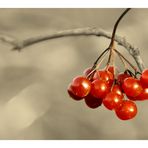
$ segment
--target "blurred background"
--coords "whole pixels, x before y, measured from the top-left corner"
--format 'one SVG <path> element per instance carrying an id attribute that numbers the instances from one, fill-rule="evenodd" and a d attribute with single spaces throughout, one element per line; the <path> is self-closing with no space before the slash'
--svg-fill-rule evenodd
<path id="1" fill-rule="evenodd" d="M 80 36 L 78 37 L 67 37 L 45 41 L 26 48 L 21 52 L 11 51 L 11 46 L 7 45 L 2 42 L 0 44 L 0 139 L 41 139 L 45 140 L 56 139 L 138 139 L 148 139 L 148 101 L 141 102 L 137 102 L 138 110 L 137 116 L 132 120 L 126 121 L 122 121 L 117 118 L 114 113 L 104 108 L 103 106 L 93 110 L 88 108 L 83 101 L 76 102 L 69 97 L 67 93 L 67 86 L 76 75 L 81 75 L 86 68 L 92 66 L 93 62 L 104 49 L 108 47 L 109 41 L 108 39 L 94 36 Z M 125 10 L 123 9 L 103 9 L 97 8 L 99 9 L 0 9 L 0 33 L 10 35 L 20 40 L 39 35 L 45 35 L 57 31 L 67 29 L 87 27 L 98 27 L 110 32 L 111 32 L 114 24 L 119 15 Z M 126 15 L 120 24 L 116 34 L 125 37 L 132 44 L 139 48 L 146 67 L 148 66 L 148 48 L 148 9 L 133 9 Z M 120 51 L 134 64 L 135 64 L 132 58 L 124 48 L 117 46 Z M 121 63 L 117 60 L 118 65 L 122 71 Z"/>

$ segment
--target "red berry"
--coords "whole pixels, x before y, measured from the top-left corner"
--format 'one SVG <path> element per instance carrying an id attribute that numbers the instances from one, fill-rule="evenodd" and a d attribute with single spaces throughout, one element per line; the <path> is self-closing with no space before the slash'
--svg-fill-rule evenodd
<path id="1" fill-rule="evenodd" d="M 89 93 L 91 89 L 91 82 L 87 79 L 85 77 L 77 76 L 79 77 L 74 78 L 71 84 L 71 89 L 73 94 L 81 98 L 87 96 Z"/>
<path id="2" fill-rule="evenodd" d="M 119 85 L 122 85 L 125 79 L 129 77 L 131 77 L 131 76 L 125 73 L 120 73 L 117 78 L 117 81 Z"/>
<path id="3" fill-rule="evenodd" d="M 96 73 L 94 75 L 93 79 L 96 80 L 97 79 L 102 80 L 109 84 L 109 85 L 113 85 L 112 84 L 114 80 L 114 77 L 112 73 L 108 71 L 96 71 Z"/>
<path id="4" fill-rule="evenodd" d="M 96 97 L 97 98 L 104 98 L 110 90 L 110 88 L 108 84 L 106 83 L 104 82 L 106 81 L 100 80 L 96 79 L 98 80 L 94 80 L 92 83 L 91 92 L 90 92 L 92 96 Z"/>
<path id="5" fill-rule="evenodd" d="M 89 94 L 89 95 L 85 97 L 85 102 L 87 106 L 93 109 L 98 107 L 101 106 L 102 102 L 102 99 L 96 98 Z"/>
<path id="6" fill-rule="evenodd" d="M 141 101 L 144 100 L 148 100 L 148 88 L 144 88 L 141 94 L 134 98 L 133 99 L 133 100 L 137 100 Z"/>
<path id="7" fill-rule="evenodd" d="M 89 68 L 85 69 L 83 73 L 85 77 L 86 76 L 87 77 L 88 76 L 90 78 L 87 78 L 91 81 L 93 81 L 93 77 L 95 72 L 96 71 L 91 69 L 93 68 Z"/>
<path id="8" fill-rule="evenodd" d="M 139 80 L 132 77 L 127 78 L 125 79 L 123 85 L 122 83 L 122 87 L 127 96 L 134 97 L 135 97 L 141 94 L 143 89 L 141 85 Z"/>
<path id="9" fill-rule="evenodd" d="M 71 86 L 70 84 L 67 90 L 70 97 L 77 101 L 84 99 L 73 94 L 71 87 Z"/>
<path id="10" fill-rule="evenodd" d="M 83 73 L 85 76 L 89 76 L 87 75 L 90 74 L 92 70 L 91 66 L 90 68 L 85 69 Z"/>
<path id="11" fill-rule="evenodd" d="M 123 101 L 121 96 L 113 92 L 110 92 L 110 93 L 106 95 L 107 96 L 103 99 L 103 103 L 106 108 L 110 110 L 111 110 L 115 109 L 121 105 L 122 101 Z"/>
<path id="12" fill-rule="evenodd" d="M 137 97 L 139 96 L 135 97 L 129 97 L 128 95 L 128 99 L 134 101 L 139 101 L 139 99 Z"/>
<path id="13" fill-rule="evenodd" d="M 121 96 L 123 99 L 123 94 L 121 89 L 119 85 L 115 84 L 112 88 L 112 92 L 117 94 Z"/>
<path id="14" fill-rule="evenodd" d="M 117 111 L 115 111 L 118 118 L 122 120 L 127 120 L 131 119 L 135 117 L 137 113 L 137 107 L 135 103 L 129 100 L 123 100 L 123 101 L 120 107 L 115 110 Z"/>
<path id="15" fill-rule="evenodd" d="M 114 66 L 109 66 L 108 69 L 108 71 L 112 73 L 114 77 L 114 75 L 115 70 Z"/>
<path id="16" fill-rule="evenodd" d="M 142 84 L 144 87 L 148 87 L 148 69 L 145 69 L 142 73 L 141 78 L 140 76 L 140 80 Z"/>

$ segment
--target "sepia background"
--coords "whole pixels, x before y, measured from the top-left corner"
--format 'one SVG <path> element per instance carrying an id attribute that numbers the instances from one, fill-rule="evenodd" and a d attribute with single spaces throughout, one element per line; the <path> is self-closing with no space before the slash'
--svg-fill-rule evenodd
<path id="1" fill-rule="evenodd" d="M 148 139 L 148 101 L 141 102 L 137 102 L 138 110 L 138 114 L 133 120 L 125 121 L 119 120 L 112 111 L 109 111 L 102 106 L 94 110 L 87 107 L 83 101 L 76 102 L 67 96 L 67 86 L 76 75 L 81 75 L 85 68 L 90 67 L 99 54 L 108 46 L 109 40 L 105 38 L 101 38 L 93 36 L 80 36 L 78 37 L 67 37 L 45 41 L 23 49 L 22 52 L 12 51 L 10 46 L 0 41 L 0 139 L 41 139 L 45 140 L 56 139 L 136 139 Z M 57 31 L 67 29 L 87 27 L 99 27 L 107 31 L 111 32 L 115 21 L 124 9 L 101 9 L 96 9 L 0 9 L 0 33 L 10 35 L 20 40 L 39 35 L 43 35 Z M 126 38 L 129 42 L 139 48 L 146 67 L 148 66 L 148 26 L 148 9 L 133 9 L 123 19 L 116 33 Z M 123 52 L 130 61 L 134 62 L 125 49 L 119 46 L 118 49 Z M 121 63 L 117 61 L 121 71 L 122 69 Z"/>

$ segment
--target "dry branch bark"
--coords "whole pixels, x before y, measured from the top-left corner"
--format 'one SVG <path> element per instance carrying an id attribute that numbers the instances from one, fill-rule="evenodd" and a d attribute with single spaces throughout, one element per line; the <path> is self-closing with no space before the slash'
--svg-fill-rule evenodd
<path id="1" fill-rule="evenodd" d="M 89 28 L 78 28 L 69 30 L 57 31 L 53 33 L 50 33 L 46 35 L 41 36 L 31 37 L 27 39 L 21 41 L 14 39 L 10 37 L 1 35 L 0 37 L 0 41 L 1 40 L 12 45 L 12 50 L 16 50 L 20 51 L 27 47 L 40 42 L 48 40 L 62 37 L 75 36 L 93 36 L 104 37 L 110 39 L 111 39 L 111 33 L 105 31 L 105 30 L 97 28 L 93 28 L 87 27 Z M 144 64 L 141 57 L 140 56 L 140 51 L 139 49 L 128 42 L 127 42 L 125 38 L 117 35 L 115 37 L 115 41 L 120 45 L 124 47 L 133 57 L 136 62 L 139 69 L 141 72 L 144 68 Z"/>

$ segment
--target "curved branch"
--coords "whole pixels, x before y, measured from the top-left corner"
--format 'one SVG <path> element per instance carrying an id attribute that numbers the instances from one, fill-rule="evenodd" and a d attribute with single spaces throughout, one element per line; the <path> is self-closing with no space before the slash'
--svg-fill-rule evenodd
<path id="1" fill-rule="evenodd" d="M 109 47 L 112 47 L 113 45 L 114 40 L 117 28 L 120 22 L 129 10 L 131 10 L 131 8 L 127 8 L 120 16 L 117 20 L 114 26 L 112 34 L 111 41 Z"/>
<path id="2" fill-rule="evenodd" d="M 36 43 L 37 43 L 51 39 L 60 38 L 60 37 L 75 36 L 97 36 L 101 37 L 101 36 L 106 38 L 111 39 L 111 33 L 110 33 L 98 28 L 77 28 L 75 29 L 59 31 L 42 36 L 32 37 L 29 38 L 22 41 L 20 41 L 14 40 L 10 38 L 6 40 L 3 39 L 6 42 L 12 45 L 13 46 L 12 50 L 16 50 L 20 51 L 24 48 L 32 45 Z M 140 71 L 142 71 L 144 68 L 144 64 L 140 56 L 140 52 L 138 48 L 135 47 L 125 40 L 125 38 L 117 35 L 115 35 L 115 40 L 118 44 L 122 46 L 132 55 L 138 66 Z M 0 35 L 0 40 L 2 40 L 2 37 Z"/>

